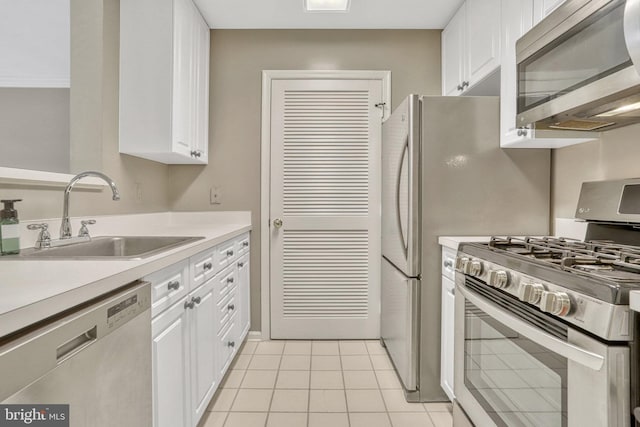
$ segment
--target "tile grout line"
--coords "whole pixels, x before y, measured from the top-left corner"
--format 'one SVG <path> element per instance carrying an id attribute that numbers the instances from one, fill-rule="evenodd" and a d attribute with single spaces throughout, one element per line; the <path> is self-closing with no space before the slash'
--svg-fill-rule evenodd
<path id="1" fill-rule="evenodd" d="M 223 424 L 223 427 L 226 426 L 227 422 L 232 411 L 233 405 L 234 405 L 237 398 L 243 382 L 248 370 L 250 364 L 257 348 L 257 344 L 250 356 L 247 364 L 247 368 L 244 373 L 242 377 L 242 379 L 236 392 L 228 410 L 225 416 Z M 231 365 L 229 370 L 233 370 Z"/>
<path id="2" fill-rule="evenodd" d="M 371 364 L 375 379 L 378 386 L 378 390 L 382 399 L 383 404 L 385 408 L 385 412 L 390 426 L 394 426 L 393 425 L 386 403 L 386 402 L 382 393 L 382 391 L 378 377 L 376 374 L 375 365 L 374 367 L 372 356 L 368 346 L 366 342 L 365 343 L 365 349 L 366 347 L 368 357 Z"/>
<path id="3" fill-rule="evenodd" d="M 268 408 L 267 409 L 267 415 L 264 422 L 264 427 L 268 426 L 268 422 L 271 415 L 271 409 L 273 402 L 275 394 L 278 379 L 280 373 L 280 369 L 284 355 L 284 346 L 287 344 L 285 340 L 280 357 L 276 373 L 276 377 L 273 385 L 272 392 Z M 265 342 L 272 342 L 272 340 L 262 341 Z M 257 351 L 257 346 L 256 349 Z"/>

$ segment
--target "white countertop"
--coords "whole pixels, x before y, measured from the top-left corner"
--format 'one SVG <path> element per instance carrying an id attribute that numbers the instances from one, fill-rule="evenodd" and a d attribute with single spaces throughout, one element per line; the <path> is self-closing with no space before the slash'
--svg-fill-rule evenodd
<path id="1" fill-rule="evenodd" d="M 460 243 L 465 242 L 489 242 L 491 236 L 439 236 L 438 243 L 442 246 L 447 247 L 457 251 Z"/>
<path id="2" fill-rule="evenodd" d="M 0 260 L 0 337 L 115 289 L 239 235 L 252 229 L 250 212 L 219 212 L 169 213 L 96 217 L 98 224 L 91 227 L 93 236 L 113 235 L 166 236 L 201 236 L 205 238 L 141 260 L 44 260 L 25 259 L 11 260 L 4 258 Z M 22 246 L 33 246 L 34 239 L 25 244 L 25 236 L 33 239 L 33 233 L 22 233 Z M 40 221 L 21 222 L 21 227 L 26 228 L 26 224 Z M 72 224 L 76 231 L 78 224 L 76 219 Z M 52 230 L 56 230 L 53 221 L 49 221 Z"/>

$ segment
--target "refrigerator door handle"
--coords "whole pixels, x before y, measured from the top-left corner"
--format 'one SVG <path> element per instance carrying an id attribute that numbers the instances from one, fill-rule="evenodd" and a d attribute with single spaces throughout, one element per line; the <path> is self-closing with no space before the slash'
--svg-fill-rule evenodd
<path id="1" fill-rule="evenodd" d="M 396 187 L 396 211 L 398 227 L 403 250 L 408 262 L 408 244 L 407 239 L 408 235 L 407 224 L 403 224 L 403 220 L 401 212 L 401 207 L 400 198 L 402 174 L 405 166 L 405 160 L 408 156 L 409 144 L 409 138 L 407 135 L 402 154 L 400 157 L 400 164 L 398 168 Z"/>

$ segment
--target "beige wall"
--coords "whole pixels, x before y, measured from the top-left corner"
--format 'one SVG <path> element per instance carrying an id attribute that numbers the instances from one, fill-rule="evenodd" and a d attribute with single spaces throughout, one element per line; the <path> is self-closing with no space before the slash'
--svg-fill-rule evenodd
<path id="1" fill-rule="evenodd" d="M 440 31 L 418 30 L 354 30 L 348 31 L 318 30 L 215 30 L 211 32 L 210 139 L 209 165 L 203 168 L 190 166 L 170 166 L 170 198 L 173 210 L 251 210 L 254 227 L 251 258 L 252 291 L 252 330 L 260 330 L 260 156 L 261 70 L 298 69 L 386 70 L 392 71 L 392 94 L 394 107 L 410 93 L 440 95 Z M 222 204 L 209 205 L 209 191 L 212 186 L 220 186 L 222 190 Z"/>
<path id="2" fill-rule="evenodd" d="M 582 182 L 611 179 L 640 177 L 640 145 L 637 140 L 640 132 L 640 125 L 634 125 L 603 133 L 601 140 L 552 151 L 552 217 L 574 218 L 575 211 Z"/>
<path id="3" fill-rule="evenodd" d="M 121 192 L 121 200 L 114 203 L 106 192 L 75 190 L 71 198 L 71 216 L 86 216 L 106 214 L 165 211 L 169 209 L 168 189 L 168 166 L 119 154 L 118 149 L 118 67 L 119 33 L 119 0 L 91 0 L 92 7 L 87 7 L 88 0 L 77 0 L 85 5 L 82 19 L 86 26 L 84 43 L 92 48 L 93 59 L 73 67 L 72 76 L 73 84 L 85 88 L 83 106 L 76 110 L 72 109 L 72 143 L 83 144 L 92 147 L 87 151 L 84 165 L 94 165 L 96 161 L 102 164 L 101 169 L 115 180 Z M 62 209 L 62 188 L 43 188 L 7 185 L 0 185 L 0 198 L 21 198 L 25 200 L 17 206 L 22 219 L 32 219 L 60 217 Z M 140 184 L 142 191 L 142 200 L 136 200 L 136 183 Z M 76 162 L 75 169 L 82 169 Z"/>

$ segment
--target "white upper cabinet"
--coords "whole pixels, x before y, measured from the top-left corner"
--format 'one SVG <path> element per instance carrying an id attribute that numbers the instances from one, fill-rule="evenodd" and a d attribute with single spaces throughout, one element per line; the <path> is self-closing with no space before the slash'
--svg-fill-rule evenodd
<path id="1" fill-rule="evenodd" d="M 442 57 L 443 95 L 452 96 L 465 94 L 472 95 L 499 95 L 499 90 L 497 82 L 487 82 L 487 77 L 494 74 L 499 68 L 500 64 L 501 27 L 500 10 L 500 0 L 467 0 L 456 13 L 442 33 Z"/>
<path id="2" fill-rule="evenodd" d="M 463 83 L 466 78 L 466 72 L 465 68 L 466 64 L 465 56 L 466 48 L 465 46 L 466 40 L 465 32 L 466 28 L 465 4 L 463 4 L 442 32 L 442 93 L 446 96 L 451 96 L 460 94 L 463 90 Z"/>
<path id="3" fill-rule="evenodd" d="M 533 11 L 534 25 L 541 21 L 541 20 L 547 16 L 563 3 L 567 0 L 533 0 L 534 13 Z"/>
<path id="4" fill-rule="evenodd" d="M 502 0 L 502 38 L 500 84 L 500 94 L 501 98 L 500 109 L 501 147 L 508 148 L 557 148 L 593 140 L 597 138 L 597 134 L 585 132 L 536 130 L 529 127 L 520 128 L 516 127 L 517 100 L 516 41 L 534 25 L 536 10 L 541 11 L 542 0 Z M 556 1 L 553 7 L 557 7 L 561 2 Z M 548 0 L 544 3 L 553 3 Z"/>
<path id="5" fill-rule="evenodd" d="M 502 0 L 466 0 L 466 6 L 467 28 L 466 32 L 467 44 L 467 68 L 469 87 L 472 87 L 500 67 L 500 52 L 501 16 L 500 9 Z"/>
<path id="6" fill-rule="evenodd" d="M 121 3 L 120 42 L 120 152 L 168 164 L 208 164 L 209 48 L 209 28 L 192 0 L 128 0 Z"/>

